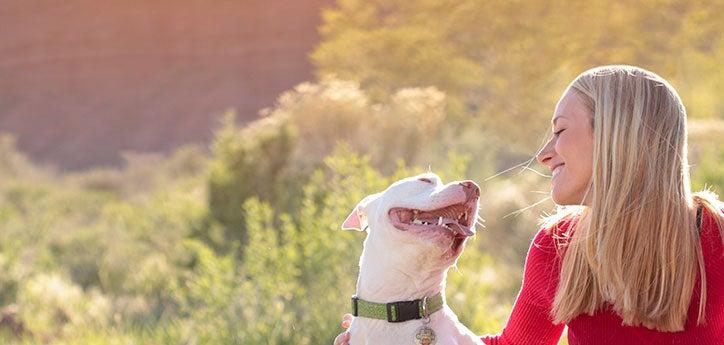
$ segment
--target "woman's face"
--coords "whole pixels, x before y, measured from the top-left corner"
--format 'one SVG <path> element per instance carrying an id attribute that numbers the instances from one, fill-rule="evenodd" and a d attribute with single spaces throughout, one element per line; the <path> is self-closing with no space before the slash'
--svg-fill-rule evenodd
<path id="1" fill-rule="evenodd" d="M 580 95 L 574 91 L 568 90 L 557 104 L 552 121 L 553 129 L 553 136 L 546 144 L 538 155 L 537 160 L 542 164 L 548 167 L 552 173 L 551 186 L 551 193 L 553 201 L 559 205 L 590 205 L 590 196 L 586 195 L 591 182 L 593 155 L 593 133 L 592 122 L 593 114 L 585 105 Z"/>

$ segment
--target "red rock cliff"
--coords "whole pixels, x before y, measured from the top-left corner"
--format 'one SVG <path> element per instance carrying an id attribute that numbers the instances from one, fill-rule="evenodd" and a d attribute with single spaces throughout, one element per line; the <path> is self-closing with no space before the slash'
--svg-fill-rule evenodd
<path id="1" fill-rule="evenodd" d="M 18 147 L 36 160 L 55 164 L 65 169 L 78 169 L 98 165 L 118 164 L 121 150 L 152 151 L 168 151 L 184 143 L 206 141 L 210 138 L 220 113 L 229 108 L 236 108 L 242 121 L 254 118 L 260 108 L 271 106 L 278 93 L 312 77 L 312 69 L 307 56 L 318 39 L 321 6 L 331 5 L 332 0 L 151 0 L 66 0 L 62 1 L 6 0 L 0 7 L 0 132 L 9 132 L 18 136 Z"/>

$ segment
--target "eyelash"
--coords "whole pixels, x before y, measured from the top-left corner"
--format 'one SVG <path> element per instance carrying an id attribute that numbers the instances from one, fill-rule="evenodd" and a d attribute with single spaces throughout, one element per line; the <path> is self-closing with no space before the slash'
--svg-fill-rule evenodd
<path id="1" fill-rule="evenodd" d="M 427 178 L 419 178 L 418 180 L 426 183 L 433 184 L 432 180 L 431 180 Z"/>
<path id="2" fill-rule="evenodd" d="M 565 130 L 566 129 L 561 129 L 556 132 L 554 132 L 555 137 L 556 136 L 561 135 L 559 134 Z"/>

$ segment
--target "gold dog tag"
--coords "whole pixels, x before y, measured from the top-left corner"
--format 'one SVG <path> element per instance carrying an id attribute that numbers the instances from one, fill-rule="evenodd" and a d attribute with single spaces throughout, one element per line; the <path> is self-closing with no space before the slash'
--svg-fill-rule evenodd
<path id="1" fill-rule="evenodd" d="M 430 328 L 426 326 L 421 326 L 417 331 L 415 338 L 415 345 L 434 345 L 436 341 L 436 336 L 434 331 Z"/>

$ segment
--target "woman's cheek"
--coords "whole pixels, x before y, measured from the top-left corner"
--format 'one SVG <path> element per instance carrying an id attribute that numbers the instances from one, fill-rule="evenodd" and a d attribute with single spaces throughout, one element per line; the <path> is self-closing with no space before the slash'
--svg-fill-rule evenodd
<path id="1" fill-rule="evenodd" d="M 559 136 L 556 140 L 554 147 L 556 154 L 561 155 L 561 157 L 564 150 L 565 152 L 565 138 L 564 140 L 562 136 Z"/>

